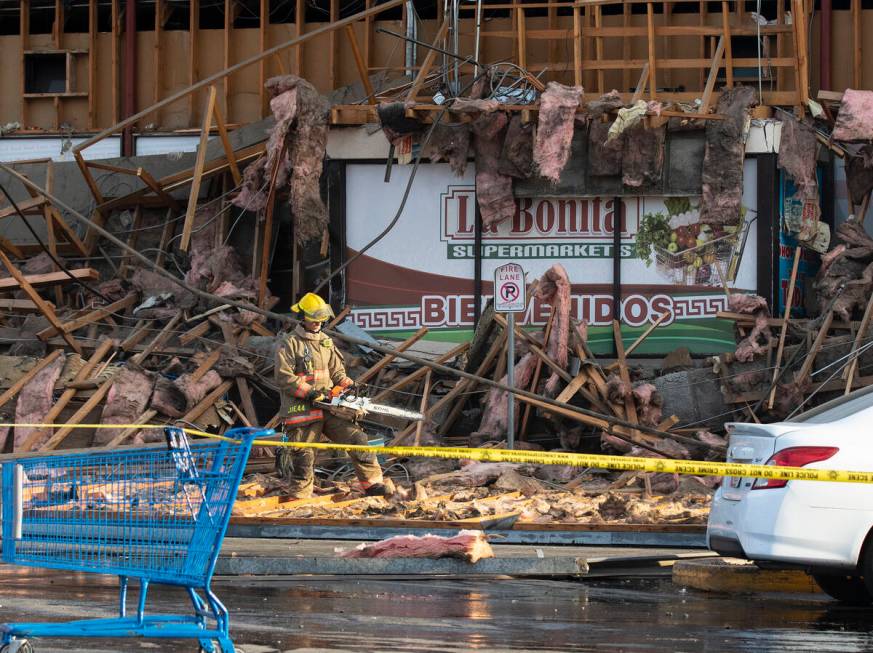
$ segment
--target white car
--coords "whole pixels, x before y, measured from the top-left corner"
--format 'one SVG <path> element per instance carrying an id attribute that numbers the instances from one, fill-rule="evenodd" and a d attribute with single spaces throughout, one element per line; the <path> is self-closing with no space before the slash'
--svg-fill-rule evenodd
<path id="1" fill-rule="evenodd" d="M 843 602 L 859 605 L 873 604 L 873 484 L 796 481 L 725 477 L 713 500 L 707 528 L 707 545 L 719 554 L 753 560 L 761 567 L 802 568 L 809 572 L 826 593 Z M 729 440 L 727 461 L 736 463 L 763 464 L 857 471 L 873 471 L 873 385 L 824 404 L 784 422 L 770 424 L 732 423 L 727 425 Z"/>

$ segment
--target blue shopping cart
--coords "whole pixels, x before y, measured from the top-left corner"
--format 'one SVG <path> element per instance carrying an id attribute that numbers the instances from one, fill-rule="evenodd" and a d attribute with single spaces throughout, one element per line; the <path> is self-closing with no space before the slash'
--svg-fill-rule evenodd
<path id="1" fill-rule="evenodd" d="M 89 454 L 83 453 L 16 459 L 2 465 L 2 562 L 11 564 L 119 575 L 119 617 L 56 623 L 13 623 L 1 625 L 2 653 L 23 653 L 32 650 L 27 638 L 44 637 L 122 637 L 197 638 L 202 651 L 216 652 L 215 641 L 222 653 L 235 651 L 228 629 L 228 612 L 209 586 L 253 440 L 275 434 L 272 430 L 232 429 L 224 439 L 190 443 L 181 428 L 165 428 L 167 445 Z M 151 583 L 185 587 L 193 605 L 192 615 L 145 615 L 146 594 Z M 140 587 L 136 616 L 126 615 L 128 580 L 138 578 Z"/>

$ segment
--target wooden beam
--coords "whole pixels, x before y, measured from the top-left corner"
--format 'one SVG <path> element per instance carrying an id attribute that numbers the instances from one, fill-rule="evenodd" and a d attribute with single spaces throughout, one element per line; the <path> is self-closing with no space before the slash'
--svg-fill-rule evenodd
<path id="1" fill-rule="evenodd" d="M 615 345 L 617 353 L 619 374 L 622 381 L 626 384 L 628 388 L 632 387 L 626 363 L 626 351 L 624 347 L 620 323 L 619 321 L 614 319 L 612 323 Z M 633 395 L 631 391 L 625 399 L 624 407 L 625 411 L 625 418 L 633 424 L 637 424 L 638 420 Z"/>
<path id="2" fill-rule="evenodd" d="M 229 390 L 233 382 L 226 380 L 211 392 L 193 408 L 177 422 L 182 423 L 187 422 L 196 423 L 196 420 L 202 416 L 219 398 Z"/>
<path id="3" fill-rule="evenodd" d="M 269 23 L 269 0 L 260 0 L 259 5 L 259 52 L 266 50 L 267 38 L 267 27 Z M 259 60 L 259 74 L 258 78 L 259 100 L 260 114 L 263 118 L 267 113 L 268 109 L 265 84 L 266 80 L 266 67 L 267 63 L 265 59 Z"/>
<path id="4" fill-rule="evenodd" d="M 89 324 L 100 321 L 113 314 L 124 310 L 132 306 L 137 303 L 138 297 L 136 293 L 129 293 L 127 296 L 106 306 L 94 310 L 85 315 L 61 325 L 61 331 L 52 327 L 45 329 L 36 334 L 39 339 L 44 341 L 60 333 L 71 333 Z"/>
<path id="5" fill-rule="evenodd" d="M 97 125 L 97 75 L 98 41 L 97 0 L 88 0 L 88 40 L 89 44 L 88 53 L 88 125 L 90 130 L 96 129 Z"/>
<path id="6" fill-rule="evenodd" d="M 111 31 L 110 35 L 111 43 L 111 100 L 113 121 L 118 122 L 120 119 L 120 93 L 119 84 L 121 63 L 119 53 L 120 16 L 119 7 L 119 0 L 111 0 Z"/>
<path id="7" fill-rule="evenodd" d="M 152 322 L 151 320 L 139 320 L 134 327 L 126 339 L 120 344 L 120 349 L 125 352 L 129 351 L 143 340 L 147 335 L 150 329 Z"/>
<path id="8" fill-rule="evenodd" d="M 107 448 L 113 448 L 120 445 L 140 431 L 140 428 L 132 428 L 128 429 L 125 429 L 106 445 Z M 157 410 L 149 409 L 144 412 L 136 418 L 135 423 L 140 424 L 145 424 L 149 422 L 157 415 Z"/>
<path id="9" fill-rule="evenodd" d="M 335 30 L 328 33 L 328 39 L 327 61 L 328 69 L 328 88 L 333 89 L 338 86 L 336 76 L 337 70 L 337 33 Z M 329 0 L 329 18 L 330 22 L 336 22 L 339 18 L 339 0 Z M 403 5 L 403 14 L 406 18 L 406 2 Z M 403 32 L 405 33 L 405 24 Z"/>
<path id="10" fill-rule="evenodd" d="M 387 398 L 390 394 L 403 388 L 425 376 L 427 368 L 422 367 L 397 381 L 389 387 L 378 393 L 373 399 L 377 403 Z M 455 347 L 451 350 L 437 358 L 435 362 L 442 364 L 452 360 L 465 352 L 469 349 L 470 343 L 466 342 Z"/>
<path id="11" fill-rule="evenodd" d="M 376 105 L 377 103 L 374 90 L 370 81 L 368 69 L 360 51 L 353 26 L 348 24 L 345 28 L 347 38 L 351 47 L 353 55 L 360 79 L 369 104 Z"/>
<path id="12" fill-rule="evenodd" d="M 0 248 L 0 260 L 12 277 L 12 279 L 4 279 L 0 280 L 0 287 L 4 282 L 13 281 L 15 285 L 25 292 L 52 326 L 58 327 L 62 326 L 56 315 L 52 306 L 43 299 L 28 280 L 10 260 L 4 252 Z M 63 338 L 76 352 L 81 354 L 82 350 L 81 346 L 73 336 L 67 333 L 63 333 Z M 64 273 L 51 273 L 48 275 L 33 275 L 43 277 Z"/>
<path id="13" fill-rule="evenodd" d="M 198 44 L 199 22 L 200 4 L 199 0 L 190 0 L 189 7 L 189 35 L 188 52 L 189 56 L 188 65 L 188 74 L 189 88 L 194 87 L 198 76 Z M 190 93 L 188 96 L 188 122 L 193 123 L 195 119 L 195 111 L 196 93 Z"/>
<path id="14" fill-rule="evenodd" d="M 229 68 L 213 74 L 165 98 L 158 103 L 105 129 L 72 148 L 72 152 L 77 153 L 149 115 L 158 109 L 171 105 L 213 84 L 228 75 L 233 74 L 277 53 L 293 47 L 299 47 L 301 44 L 332 30 L 341 29 L 350 24 L 401 5 L 405 0 L 387 0 L 387 2 L 374 6 L 369 9 L 331 23 L 324 23 L 319 27 L 270 48 L 233 65 Z M 305 8 L 304 0 L 298 0 L 298 13 L 302 15 Z"/>
<path id="15" fill-rule="evenodd" d="M 196 159 L 186 215 L 179 249 L 188 252 L 196 212 L 207 149 L 209 131 L 211 127 L 217 92 L 214 85 L 209 87 L 209 93 L 204 116 Z"/>
<path id="16" fill-rule="evenodd" d="M 196 382 L 203 378 L 208 371 L 218 362 L 221 356 L 221 349 L 214 349 L 200 364 L 191 375 L 192 381 Z"/>
<path id="17" fill-rule="evenodd" d="M 140 366 L 151 354 L 165 343 L 168 338 L 172 335 L 174 330 L 183 317 L 180 311 L 169 321 L 143 351 L 133 356 L 131 361 Z"/>
<path id="18" fill-rule="evenodd" d="M 858 355 L 856 354 L 868 330 L 873 314 L 873 294 L 871 294 L 867 304 L 850 353 L 850 361 L 848 366 L 843 375 L 846 380 L 846 385 L 844 394 L 849 394 L 853 387 L 854 378 L 858 367 Z"/>
<path id="19" fill-rule="evenodd" d="M 258 422 L 257 414 L 252 401 L 251 392 L 246 378 L 242 377 L 236 377 L 236 383 L 237 389 L 240 396 L 243 411 L 246 417 L 251 424 L 257 424 Z"/>
<path id="20" fill-rule="evenodd" d="M 186 346 L 195 340 L 205 335 L 210 330 L 211 326 L 210 322 L 204 320 L 204 321 L 199 324 L 188 331 L 179 336 L 179 341 L 182 345 Z"/>
<path id="21" fill-rule="evenodd" d="M 0 396 L 0 407 L 3 406 L 18 394 L 24 386 L 28 384 L 40 371 L 55 361 L 63 352 L 59 349 L 51 352 L 37 362 L 35 366 L 15 382 L 4 392 Z"/>
<path id="22" fill-rule="evenodd" d="M 140 167 L 136 171 L 136 176 L 140 178 L 155 194 L 163 199 L 169 207 L 178 212 L 182 212 L 182 207 L 181 203 L 164 190 L 156 179 L 146 170 Z"/>
<path id="23" fill-rule="evenodd" d="M 817 335 L 805 357 L 802 365 L 795 377 L 795 381 L 802 382 L 809 376 L 816 357 L 830 329 L 833 318 L 833 311 L 829 311 L 825 316 Z"/>
<path id="24" fill-rule="evenodd" d="M 852 89 L 858 89 L 862 88 L 862 61 L 863 43 L 862 20 L 862 0 L 851 0 L 852 40 L 852 52 L 853 56 L 852 73 Z"/>
<path id="25" fill-rule="evenodd" d="M 631 101 L 631 105 L 635 104 L 641 99 L 645 92 L 649 79 L 649 71 L 650 69 L 648 61 L 642 67 L 641 73 L 635 88 Z"/>
<path id="26" fill-rule="evenodd" d="M 223 55 L 223 65 L 224 69 L 230 68 L 231 64 L 231 44 L 233 41 L 232 35 L 235 4 L 234 0 L 225 0 L 224 5 Z M 230 115 L 230 86 L 231 74 L 222 78 L 223 85 L 222 102 L 224 115 Z M 217 110 L 220 105 L 216 105 Z"/>
<path id="27" fill-rule="evenodd" d="M 35 303 L 28 299 L 0 299 L 0 308 L 3 312 L 20 313 L 30 313 L 37 312 L 40 310 Z"/>
<path id="28" fill-rule="evenodd" d="M 712 94 L 714 89 L 722 59 L 723 59 L 725 48 L 725 39 L 723 35 L 719 39 L 716 49 L 713 55 L 712 61 L 703 94 L 701 103 L 699 110 L 699 114 L 707 114 L 711 103 Z"/>
<path id="29" fill-rule="evenodd" d="M 798 244 L 796 247 L 788 286 L 785 298 L 785 306 L 782 324 L 779 337 L 771 384 L 772 385 L 768 399 L 767 405 L 768 409 L 772 409 L 774 404 L 777 387 L 776 383 L 779 376 L 785 341 L 793 303 L 793 297 L 799 264 L 801 257 L 802 247 Z"/>
<path id="30" fill-rule="evenodd" d="M 301 39 L 305 32 L 305 7 L 304 0 L 296 0 L 295 21 L 295 32 L 297 39 Z M 302 75 L 303 63 L 302 65 L 304 50 L 302 43 L 295 48 L 295 56 L 292 69 L 293 73 L 298 76 Z"/>
<path id="31" fill-rule="evenodd" d="M 660 314 L 656 320 L 627 348 L 625 352 L 625 356 L 630 356 L 634 350 L 638 348 L 653 331 L 668 317 L 669 313 L 665 312 Z"/>
<path id="32" fill-rule="evenodd" d="M 389 364 L 396 358 L 396 354 L 406 350 L 428 333 L 427 327 L 421 327 L 416 333 L 398 345 L 395 349 L 395 353 L 387 354 L 372 367 L 359 376 L 356 380 L 356 383 L 362 385 L 374 377 L 378 372 Z"/>
<path id="33" fill-rule="evenodd" d="M 214 108 L 214 116 L 219 135 L 230 169 L 235 185 L 238 186 L 242 183 L 242 178 L 234 152 L 230 142 L 225 120 L 222 112 L 217 105 Z"/>
<path id="34" fill-rule="evenodd" d="M 579 6 L 573 6 L 573 63 L 574 83 L 577 87 L 582 85 L 582 30 L 580 10 Z"/>
<path id="35" fill-rule="evenodd" d="M 653 3 L 648 1 L 646 5 L 647 11 L 647 38 L 648 54 L 650 99 L 654 100 L 657 96 L 656 67 L 656 44 L 654 24 Z"/>
<path id="36" fill-rule="evenodd" d="M 567 371 L 562 368 L 540 347 L 538 342 L 529 334 L 518 325 L 516 323 L 515 332 L 517 336 L 526 341 L 528 348 L 541 360 L 564 380 L 569 383 L 573 378 Z M 495 313 L 494 319 L 503 329 L 508 329 L 508 324 L 505 318 L 501 315 Z"/>
<path id="37" fill-rule="evenodd" d="M 59 429 L 38 451 L 48 451 L 56 449 L 74 429 L 75 425 L 82 424 L 94 408 L 96 408 L 105 397 L 116 379 L 114 375 L 102 383 L 86 401 L 71 417 L 67 419 L 67 425 Z"/>
<path id="38" fill-rule="evenodd" d="M 602 37 L 595 37 L 595 56 L 598 61 L 604 59 L 604 46 Z M 604 74 L 604 70 L 597 70 L 596 76 L 597 78 L 597 93 L 602 95 L 606 92 Z M 594 8 L 594 20 L 595 28 L 598 29 L 603 26 L 602 9 L 599 5 Z"/>
<path id="39" fill-rule="evenodd" d="M 20 121 L 22 125 L 27 126 L 28 115 L 27 114 L 27 107 L 25 77 L 24 72 L 27 68 L 25 51 L 28 49 L 30 38 L 30 4 L 29 0 L 20 0 L 19 11 L 20 9 L 19 24 L 19 55 L 20 69 L 19 88 L 20 96 L 19 100 L 20 104 Z"/>
<path id="40" fill-rule="evenodd" d="M 407 94 L 407 98 L 414 101 L 432 67 L 436 54 L 436 50 L 429 48 L 425 56 L 421 66 Z M 437 47 L 446 35 L 449 25 L 449 19 L 446 17 L 437 32 L 433 42 L 433 47 Z"/>
<path id="41" fill-rule="evenodd" d="M 67 283 L 71 282 L 70 276 L 63 272 L 53 272 L 33 275 L 19 275 L 24 284 L 37 288 L 44 288 L 59 284 Z M 76 279 L 88 281 L 94 281 L 99 280 L 99 272 L 91 268 L 69 269 L 70 274 Z M 14 290 L 23 289 L 23 285 L 16 277 L 8 277 L 0 279 L 0 293 Z"/>
<path id="42" fill-rule="evenodd" d="M 432 376 L 432 369 L 428 369 L 425 378 L 424 387 L 422 392 L 422 396 L 419 407 L 419 413 L 420 411 L 423 415 L 427 409 L 430 395 Z M 419 420 L 416 424 L 415 438 L 413 446 L 420 446 L 422 432 L 424 425 L 424 420 Z"/>
<path id="43" fill-rule="evenodd" d="M 82 382 L 89 380 L 92 372 L 109 351 L 115 347 L 117 343 L 111 339 L 104 339 L 94 351 L 91 356 L 79 370 L 73 378 L 73 383 Z M 52 424 L 78 392 L 77 388 L 67 388 L 61 395 L 42 420 L 43 423 Z M 34 430 L 17 450 L 21 452 L 31 451 L 38 440 L 45 435 L 45 430 Z"/>
<path id="44" fill-rule="evenodd" d="M 154 42 L 152 55 L 153 69 L 156 73 L 162 70 L 162 61 L 161 57 L 163 25 L 164 21 L 165 4 L 166 0 L 155 0 Z M 162 80 L 164 76 L 160 74 L 155 74 L 153 88 L 153 104 L 157 104 L 161 98 L 162 92 Z M 159 108 L 154 113 L 153 121 L 160 128 L 161 113 Z"/>
<path id="45" fill-rule="evenodd" d="M 727 0 L 722 0 L 722 22 L 725 56 L 726 84 L 727 88 L 733 88 L 734 83 L 733 70 L 733 62 L 731 38 L 730 13 L 729 6 Z"/>

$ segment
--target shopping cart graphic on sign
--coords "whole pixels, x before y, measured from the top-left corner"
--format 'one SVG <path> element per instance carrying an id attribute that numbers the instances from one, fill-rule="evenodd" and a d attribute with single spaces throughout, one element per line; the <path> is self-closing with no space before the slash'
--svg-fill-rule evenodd
<path id="1" fill-rule="evenodd" d="M 30 650 L 29 637 L 144 637 L 197 639 L 203 651 L 233 652 L 227 610 L 209 586 L 253 440 L 275 434 L 272 430 L 232 429 L 223 439 L 191 444 L 181 428 L 165 428 L 167 447 L 138 448 L 134 450 L 21 458 L 2 464 L 2 562 L 19 565 L 119 575 L 119 617 L 58 623 L 13 623 L 0 625 L 3 649 L 11 653 Z M 144 615 L 148 588 L 151 583 L 185 587 L 193 606 L 193 615 Z M 128 617 L 126 608 L 128 583 L 131 578 L 138 579 L 140 587 L 136 615 Z"/>

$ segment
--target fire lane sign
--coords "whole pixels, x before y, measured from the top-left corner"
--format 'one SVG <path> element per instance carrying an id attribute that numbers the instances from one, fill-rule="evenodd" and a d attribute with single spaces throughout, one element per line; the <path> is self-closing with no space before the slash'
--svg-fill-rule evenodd
<path id="1" fill-rule="evenodd" d="M 515 263 L 508 263 L 496 268 L 495 272 L 494 293 L 495 311 L 501 313 L 525 312 L 526 307 L 526 294 L 524 272 L 521 266 Z"/>

